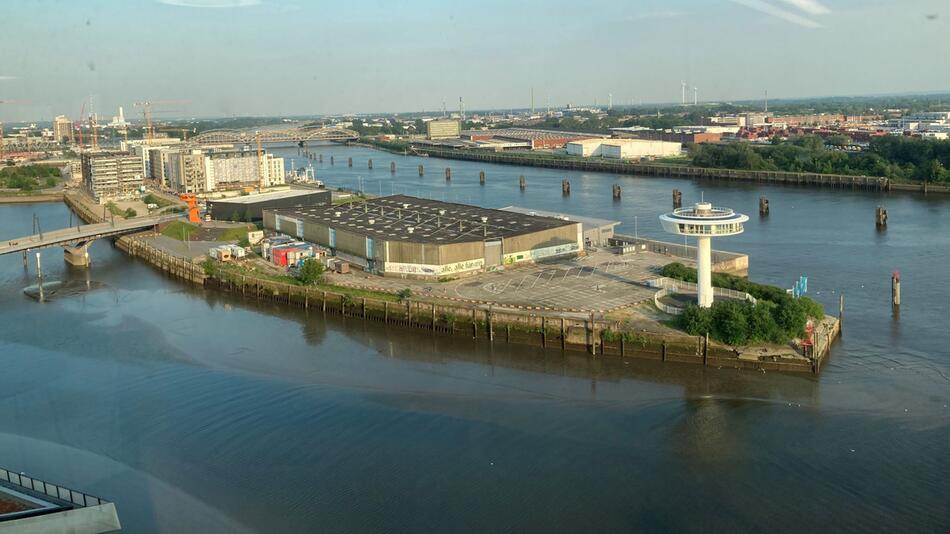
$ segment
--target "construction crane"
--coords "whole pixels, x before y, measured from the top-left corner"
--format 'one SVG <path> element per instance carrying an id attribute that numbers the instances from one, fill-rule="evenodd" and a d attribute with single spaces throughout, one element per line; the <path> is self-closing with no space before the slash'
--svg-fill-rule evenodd
<path id="1" fill-rule="evenodd" d="M 263 155 L 261 138 L 261 134 L 259 130 L 255 132 L 257 147 L 258 168 L 259 182 L 259 190 L 263 191 L 265 183 L 265 171 L 263 163 Z"/>
<path id="2" fill-rule="evenodd" d="M 152 109 L 155 107 L 159 107 L 175 105 L 187 104 L 191 102 L 187 100 L 155 100 L 149 101 L 144 101 L 136 102 L 132 105 L 136 107 L 141 107 L 145 124 L 145 138 L 150 145 L 154 137 L 154 128 L 152 124 Z"/>
<path id="3" fill-rule="evenodd" d="M 182 136 L 182 141 L 187 141 L 188 137 L 188 133 L 193 131 L 187 128 L 176 128 L 167 127 L 163 128 L 154 128 L 159 131 L 170 132 L 180 132 Z"/>
<path id="4" fill-rule="evenodd" d="M 78 119 L 75 123 L 75 127 L 78 131 L 79 143 L 80 150 L 84 146 L 82 126 L 83 117 L 85 112 L 86 101 L 84 99 L 83 102 L 80 113 Z"/>
<path id="5" fill-rule="evenodd" d="M 92 136 L 91 149 L 94 151 L 98 150 L 98 132 L 97 117 L 95 113 L 90 113 L 89 118 L 89 122 L 92 132 Z"/>

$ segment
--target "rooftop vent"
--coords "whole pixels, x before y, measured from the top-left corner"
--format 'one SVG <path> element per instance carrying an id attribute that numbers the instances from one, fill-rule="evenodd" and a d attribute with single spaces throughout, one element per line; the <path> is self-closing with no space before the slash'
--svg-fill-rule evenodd
<path id="1" fill-rule="evenodd" d="M 414 232 L 414 227 L 410 227 L 412 226 L 408 227 L 407 226 L 407 231 L 410 235 L 411 234 Z"/>
<path id="2" fill-rule="evenodd" d="M 369 219 L 368 222 L 369 225 L 371 225 L 375 224 L 375 219 Z"/>
<path id="3" fill-rule="evenodd" d="M 335 217 L 340 217 L 342 213 L 339 211 L 335 211 L 334 214 Z"/>

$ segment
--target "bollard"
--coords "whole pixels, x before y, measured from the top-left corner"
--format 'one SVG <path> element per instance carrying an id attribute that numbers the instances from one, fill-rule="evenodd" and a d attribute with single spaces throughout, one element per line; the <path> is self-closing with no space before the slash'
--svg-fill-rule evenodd
<path id="1" fill-rule="evenodd" d="M 615 200 L 620 200 L 621 198 L 621 188 L 619 184 L 613 184 L 612 189 L 612 198 Z"/>
<path id="2" fill-rule="evenodd" d="M 485 183 L 485 171 L 480 171 L 479 177 L 479 181 L 480 185 L 484 185 Z"/>
<path id="3" fill-rule="evenodd" d="M 571 190 L 570 183 L 567 179 L 562 179 L 562 195 L 570 195 Z"/>
<path id="4" fill-rule="evenodd" d="M 394 161 L 390 163 L 390 172 L 393 174 L 395 174 L 396 170 L 396 165 Z"/>
<path id="5" fill-rule="evenodd" d="M 769 206 L 769 202 L 766 196 L 760 196 L 759 203 L 759 210 L 760 216 L 768 216 L 770 211 Z"/>
<path id="6" fill-rule="evenodd" d="M 447 180 L 451 180 L 451 169 L 448 167 L 446 167 L 445 170 L 445 179 Z"/>
<path id="7" fill-rule="evenodd" d="M 892 307 L 895 312 L 899 312 L 899 310 L 901 303 L 900 276 L 899 270 L 892 273 L 891 283 Z"/>
<path id="8" fill-rule="evenodd" d="M 421 164 L 419 165 L 418 166 L 418 174 L 420 177 L 424 175 L 424 168 L 422 164 Z"/>
<path id="9" fill-rule="evenodd" d="M 875 224 L 878 229 L 882 229 L 887 227 L 887 223 L 888 215 L 886 208 L 878 206 L 875 211 Z"/>
<path id="10" fill-rule="evenodd" d="M 673 209 L 677 209 L 682 207 L 682 193 L 678 189 L 674 189 L 672 194 L 673 196 Z"/>
<path id="11" fill-rule="evenodd" d="M 370 159 L 368 161 L 368 169 L 371 170 L 373 169 L 373 161 L 374 160 Z"/>
<path id="12" fill-rule="evenodd" d="M 520 190 L 524 191 L 526 188 L 526 184 L 525 177 L 526 176 L 522 175 L 519 178 L 519 186 Z"/>
<path id="13" fill-rule="evenodd" d="M 352 157 L 349 157 L 348 160 L 348 167 L 352 167 L 353 166 L 353 162 Z"/>

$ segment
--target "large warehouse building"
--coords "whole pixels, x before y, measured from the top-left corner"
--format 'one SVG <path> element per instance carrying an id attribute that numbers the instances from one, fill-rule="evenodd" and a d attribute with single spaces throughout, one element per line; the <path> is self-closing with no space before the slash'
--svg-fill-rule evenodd
<path id="1" fill-rule="evenodd" d="M 581 224 L 577 222 L 398 195 L 394 195 L 341 206 L 327 206 L 264 210 L 264 227 L 331 249 L 338 257 L 366 270 L 387 276 L 423 278 L 455 277 L 508 265 L 573 254 L 583 250 L 583 236 Z"/>
<path id="2" fill-rule="evenodd" d="M 284 208 L 298 206 L 307 206 L 328 205 L 332 204 L 332 193 L 327 190 L 301 189 L 290 189 L 290 190 L 217 199 L 208 200 L 208 211 L 213 219 L 218 220 L 257 221 L 263 219 L 263 209 Z"/>
<path id="3" fill-rule="evenodd" d="M 649 157 L 677 156 L 683 151 L 680 143 L 655 140 L 635 139 L 587 139 L 574 141 L 566 143 L 566 153 L 572 155 L 586 157 L 601 157 L 615 159 L 627 159 Z"/>

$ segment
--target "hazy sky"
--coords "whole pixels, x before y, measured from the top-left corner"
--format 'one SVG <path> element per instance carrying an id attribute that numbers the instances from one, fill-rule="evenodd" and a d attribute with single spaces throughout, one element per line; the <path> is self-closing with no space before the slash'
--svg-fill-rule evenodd
<path id="1" fill-rule="evenodd" d="M 48 120 L 57 113 L 77 117 L 84 98 L 91 97 L 100 116 L 112 116 L 121 104 L 130 118 L 138 114 L 131 104 L 138 100 L 189 99 L 176 116 L 288 115 L 441 109 L 442 101 L 455 110 L 462 95 L 468 109 L 527 107 L 532 86 L 537 107 L 606 102 L 610 92 L 615 104 L 679 101 L 681 79 L 699 88 L 699 100 L 733 100 L 759 98 L 767 88 L 770 98 L 950 90 L 950 3 L 942 0 L 603 0 L 596 2 L 545 0 L 410 1 L 200 0 L 3 1 L 0 11 L 0 101 L 0 120 Z"/>

